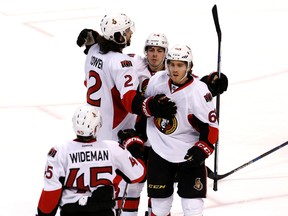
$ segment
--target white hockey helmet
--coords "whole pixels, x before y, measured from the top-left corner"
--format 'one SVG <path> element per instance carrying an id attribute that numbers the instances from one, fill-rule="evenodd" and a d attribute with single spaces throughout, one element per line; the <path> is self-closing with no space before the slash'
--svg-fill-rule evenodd
<path id="1" fill-rule="evenodd" d="M 102 125 L 102 119 L 100 113 L 100 112 L 96 107 L 88 105 L 85 105 L 81 106 L 76 110 L 72 119 L 74 132 L 78 135 L 80 136 L 87 137 L 91 136 L 96 137 L 96 134 L 98 130 Z"/>
<path id="2" fill-rule="evenodd" d="M 126 33 L 125 31 L 129 28 L 131 28 L 132 31 L 136 30 L 134 28 L 134 22 L 125 14 L 120 13 L 118 14 L 113 14 L 105 15 L 100 24 L 101 30 L 105 39 L 113 41 L 118 44 L 126 44 Z M 121 36 L 125 39 L 122 43 L 116 40 L 115 39 L 115 33 L 116 33 L 119 32 Z"/>
<path id="3" fill-rule="evenodd" d="M 150 46 L 154 46 L 161 47 L 165 49 L 165 53 L 169 52 L 168 51 L 168 44 L 169 46 L 168 41 L 166 35 L 162 33 L 153 33 L 146 39 L 144 49 L 144 53 L 145 52 L 147 51 L 147 47 Z"/>
<path id="4" fill-rule="evenodd" d="M 169 50 L 166 56 L 166 59 L 167 61 L 172 60 L 184 61 L 188 63 L 187 66 L 188 70 L 191 66 L 192 67 L 193 62 L 193 58 L 191 49 L 188 46 L 184 45 L 176 45 L 170 49 Z"/>

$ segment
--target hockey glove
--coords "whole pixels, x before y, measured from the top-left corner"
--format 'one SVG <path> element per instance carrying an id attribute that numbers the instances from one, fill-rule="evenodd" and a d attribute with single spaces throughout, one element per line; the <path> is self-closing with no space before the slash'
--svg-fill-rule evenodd
<path id="1" fill-rule="evenodd" d="M 194 146 L 188 150 L 184 158 L 185 160 L 190 161 L 193 165 L 194 166 L 199 166 L 203 164 L 206 158 L 210 156 L 213 153 L 214 149 L 207 145 L 205 142 L 199 141 L 200 142 L 196 142 Z"/>
<path id="2" fill-rule="evenodd" d="M 79 47 L 81 47 L 85 45 L 86 49 L 84 51 L 85 54 L 87 54 L 90 48 L 93 44 L 97 43 L 97 38 L 99 34 L 98 32 L 91 29 L 83 29 L 78 36 L 77 40 L 76 42 Z"/>
<path id="3" fill-rule="evenodd" d="M 133 157 L 138 158 L 142 158 L 143 156 L 144 145 L 144 141 L 141 139 L 141 135 L 133 129 L 127 129 L 123 130 L 120 130 L 117 135 L 118 135 L 119 139 L 119 143 L 126 147 L 127 150 L 131 153 Z"/>
<path id="4" fill-rule="evenodd" d="M 209 75 L 205 76 L 200 80 L 205 83 L 208 87 L 214 98 L 218 93 L 221 94 L 225 91 L 227 90 L 228 86 L 228 79 L 226 75 L 222 73 L 220 74 L 220 78 L 218 77 L 218 73 L 216 72 L 214 72 Z"/>
<path id="5" fill-rule="evenodd" d="M 145 116 L 148 117 L 152 116 L 161 118 L 170 119 L 176 114 L 177 110 L 176 104 L 163 94 L 157 94 L 159 95 L 149 97 L 144 100 L 142 106 L 142 110 Z"/>

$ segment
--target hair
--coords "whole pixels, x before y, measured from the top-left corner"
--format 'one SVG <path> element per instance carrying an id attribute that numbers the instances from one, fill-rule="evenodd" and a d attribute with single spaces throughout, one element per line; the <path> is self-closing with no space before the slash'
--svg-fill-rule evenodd
<path id="1" fill-rule="evenodd" d="M 83 136 L 77 135 L 77 140 L 81 142 L 85 143 L 92 142 L 90 141 L 94 140 L 96 139 L 92 136 L 85 137 Z"/>
<path id="2" fill-rule="evenodd" d="M 117 44 L 116 42 L 109 40 L 105 39 L 103 36 L 99 35 L 97 38 L 97 41 L 99 45 L 101 53 L 104 54 L 106 54 L 111 51 L 118 52 L 122 52 L 122 50 L 125 46 L 125 44 Z"/>
<path id="3" fill-rule="evenodd" d="M 154 47 L 158 47 L 164 50 L 165 52 L 166 48 L 160 46 L 154 45 L 156 46 L 152 45 L 148 45 L 150 46 L 145 46 L 145 50 L 143 50 L 147 52 L 149 48 Z"/>
<path id="4" fill-rule="evenodd" d="M 191 66 L 190 70 L 192 71 L 193 65 L 194 67 L 193 61 L 191 61 L 191 65 L 189 66 Z M 167 59 L 167 64 L 170 64 L 170 60 L 171 61 L 173 60 Z M 188 67 L 188 62 L 185 61 L 186 66 Z"/>

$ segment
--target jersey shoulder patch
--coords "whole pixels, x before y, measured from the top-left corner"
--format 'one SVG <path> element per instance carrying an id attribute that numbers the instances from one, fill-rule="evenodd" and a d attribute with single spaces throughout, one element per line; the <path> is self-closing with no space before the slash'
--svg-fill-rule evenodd
<path id="1" fill-rule="evenodd" d="M 49 156 L 50 156 L 54 158 L 57 153 L 57 150 L 53 147 L 49 150 L 48 155 Z"/>
<path id="2" fill-rule="evenodd" d="M 207 103 L 208 102 L 209 102 L 213 100 L 213 97 L 211 93 L 210 92 L 206 94 L 205 93 L 204 97 Z"/>
<path id="3" fill-rule="evenodd" d="M 121 64 L 122 68 L 127 67 L 132 67 L 133 66 L 132 61 L 128 60 L 124 60 L 120 62 L 122 63 Z"/>

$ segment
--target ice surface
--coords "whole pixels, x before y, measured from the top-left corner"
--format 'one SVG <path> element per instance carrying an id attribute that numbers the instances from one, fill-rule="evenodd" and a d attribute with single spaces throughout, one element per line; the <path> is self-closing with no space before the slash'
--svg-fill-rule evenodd
<path id="1" fill-rule="evenodd" d="M 288 3 L 284 0 L 265 1 L 255 0 L 230 1 L 226 0 L 212 1 L 180 0 L 176 2 L 158 1 L 119 1 L 113 0 L 106 4 L 90 0 L 83 1 L 67 0 L 58 1 L 14 0 L 6 1 L 0 0 L 0 13 L 1 35 L 0 39 L 1 65 L 0 94 L 1 150 L 0 164 L 1 168 L 1 215 L 34 215 L 43 184 L 43 170 L 48 150 L 51 146 L 73 138 L 71 118 L 76 107 L 85 101 L 85 90 L 83 84 L 83 73 L 85 54 L 76 44 L 78 33 L 84 28 L 93 28 L 99 31 L 99 23 L 104 14 L 114 12 L 125 12 L 136 22 L 136 31 L 133 36 L 132 45 L 124 51 L 143 55 L 143 47 L 146 37 L 153 32 L 164 32 L 167 36 L 171 46 L 179 43 L 189 45 L 192 49 L 194 57 L 194 73 L 201 77 L 217 69 L 217 37 L 211 11 L 213 5 L 217 4 L 220 24 L 222 31 L 222 54 L 221 69 L 229 78 L 229 89 L 221 97 L 219 151 L 219 175 L 228 172 L 288 140 L 288 95 L 287 91 L 288 71 Z M 205 202 L 204 216 L 252 215 L 271 216 L 288 216 L 288 147 L 284 147 L 270 155 L 246 167 L 218 182 L 218 191 L 213 191 L 213 180 L 208 181 L 208 196 Z M 172 210 L 172 215 L 182 215 L 180 200 L 175 193 L 175 200 Z M 143 215 L 146 208 L 146 191 L 143 191 L 139 215 Z M 214 156 L 207 160 L 207 165 L 213 170 Z"/>

